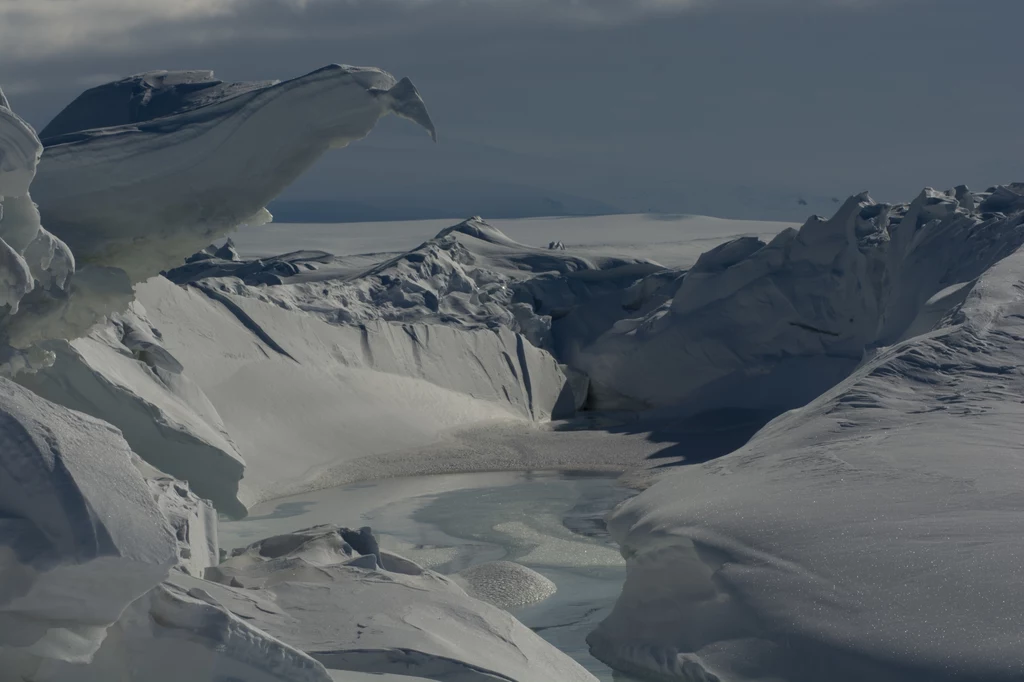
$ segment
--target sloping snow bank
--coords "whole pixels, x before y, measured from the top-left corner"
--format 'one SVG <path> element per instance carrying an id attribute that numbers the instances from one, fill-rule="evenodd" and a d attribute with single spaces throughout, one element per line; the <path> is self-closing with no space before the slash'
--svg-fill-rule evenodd
<path id="1" fill-rule="evenodd" d="M 942 289 L 972 280 L 1024 243 L 1024 229 L 1018 213 L 1024 204 L 1021 186 L 1010 186 L 974 193 L 962 187 L 942 193 L 926 189 L 911 205 L 878 205 L 865 194 L 850 198 L 830 221 L 813 217 L 798 230 L 788 229 L 766 244 L 755 238 L 738 239 L 706 252 L 678 283 L 670 301 L 630 318 L 621 319 L 595 341 L 564 360 L 590 375 L 594 401 L 599 405 L 674 406 L 686 413 L 726 407 L 783 410 L 802 405 L 846 376 L 863 359 L 866 349 L 895 342 L 909 329 L 928 300 Z"/>
<path id="2" fill-rule="evenodd" d="M 1006 681 L 1018 679 L 1024 666 L 1022 601 L 1017 587 L 1024 564 L 1024 510 L 1020 492 L 1024 414 L 1024 289 L 1024 255 L 1017 251 L 984 274 L 963 303 L 933 332 L 887 347 L 840 384 L 805 407 L 779 417 L 743 448 L 713 462 L 676 471 L 616 511 L 609 525 L 628 562 L 628 580 L 613 613 L 590 638 L 593 653 L 615 667 L 678 680 L 882 681 L 887 682 Z M 1019 212 L 981 222 L 958 216 L 972 237 L 944 240 L 954 254 L 927 266 L 933 274 L 970 272 L 982 251 L 999 252 L 995 221 L 1014 239 L 1024 215 Z M 901 324 L 882 324 L 889 336 L 899 336 Z M 891 296 L 885 310 L 896 310 Z"/>
<path id="3" fill-rule="evenodd" d="M 204 588 L 208 583 L 194 578 L 186 587 L 175 584 L 189 579 L 182 577 L 175 577 L 153 589 L 129 607 L 115 626 L 111 628 L 103 645 L 89 664 L 48 663 L 29 680 L 37 682 L 171 682 L 217 680 L 243 680 L 247 682 L 328 682 L 332 679 L 323 665 L 301 651 L 272 637 L 247 620 L 232 613 L 209 595 Z"/>
<path id="4" fill-rule="evenodd" d="M 269 219 L 264 207 L 330 148 L 342 147 L 366 136 L 382 116 L 393 113 L 417 122 L 433 135 L 435 131 L 418 92 L 407 79 L 397 82 L 389 73 L 373 68 L 332 65 L 281 83 L 223 84 L 207 72 L 158 72 L 143 74 L 87 91 L 68 107 L 44 131 L 45 150 L 33 188 L 45 224 L 70 246 L 79 262 L 122 269 L 136 283 L 183 262 L 186 257 L 244 222 Z"/>
<path id="5" fill-rule="evenodd" d="M 100 645 L 108 628 L 128 605 L 166 577 L 177 561 L 178 547 L 145 481 L 134 465 L 132 452 L 116 430 L 104 423 L 53 404 L 0 377 L 0 599 L 0 671 L 32 670 L 43 660 L 86 661 Z"/>

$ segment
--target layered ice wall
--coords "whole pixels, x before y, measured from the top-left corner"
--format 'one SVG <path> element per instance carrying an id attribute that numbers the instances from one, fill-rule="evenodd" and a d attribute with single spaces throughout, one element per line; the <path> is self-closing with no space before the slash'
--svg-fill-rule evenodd
<path id="1" fill-rule="evenodd" d="M 992 267 L 991 263 L 1019 244 L 1024 222 L 1024 197 L 1017 186 L 970 196 L 926 194 L 913 205 L 890 238 L 902 262 L 905 274 L 881 270 L 889 289 L 881 300 L 869 298 L 872 325 L 861 338 L 891 341 L 843 381 L 806 406 L 777 418 L 742 448 L 715 461 L 678 470 L 618 509 L 609 525 L 628 562 L 628 581 L 612 614 L 589 639 L 594 654 L 620 669 L 676 680 L 773 680 L 799 682 L 879 680 L 897 682 L 995 681 L 1017 679 L 1024 664 L 1020 642 L 1024 624 L 1016 583 L 1024 563 L 1019 474 L 1024 455 L 1020 439 L 1024 385 L 1019 359 L 1024 351 L 1024 257 L 1019 250 Z M 845 310 L 863 310 L 865 297 L 854 287 Z M 838 324 L 836 305 L 819 309 L 822 322 Z M 943 290 L 922 305 L 921 299 L 937 288 Z"/>

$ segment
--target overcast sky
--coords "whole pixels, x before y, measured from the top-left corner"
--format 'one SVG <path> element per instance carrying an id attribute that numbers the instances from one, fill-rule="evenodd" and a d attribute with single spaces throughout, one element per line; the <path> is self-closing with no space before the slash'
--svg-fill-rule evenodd
<path id="1" fill-rule="evenodd" d="M 16 109 L 39 129 L 83 88 L 149 69 L 212 68 L 226 81 L 294 77 L 330 62 L 373 65 L 413 79 L 427 102 L 442 138 L 436 146 L 412 126 L 392 122 L 355 147 L 331 154 L 287 195 L 294 201 L 338 201 L 418 215 L 502 214 L 613 210 L 708 213 L 744 217 L 793 217 L 831 210 L 832 200 L 867 188 L 883 200 L 910 200 L 922 186 L 987 185 L 1024 179 L 1024 95 L 1020 38 L 1024 17 L 1023 0 L 218 0 L 0 0 L 0 82 Z"/>

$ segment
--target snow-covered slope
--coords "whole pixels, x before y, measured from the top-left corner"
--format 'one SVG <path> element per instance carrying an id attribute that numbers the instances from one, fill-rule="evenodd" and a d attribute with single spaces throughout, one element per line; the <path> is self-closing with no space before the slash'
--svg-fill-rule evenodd
<path id="1" fill-rule="evenodd" d="M 342 147 L 367 135 L 381 116 L 394 112 L 435 132 L 419 94 L 407 79 L 398 82 L 389 74 L 375 68 L 332 65 L 285 82 L 225 85 L 207 72 L 156 72 L 143 74 L 90 90 L 70 105 L 44 131 L 45 152 L 33 188 L 46 225 L 70 246 L 79 262 L 120 268 L 136 283 L 180 262 L 187 256 L 242 223 L 267 219 L 264 206 L 330 148 Z"/>
<path id="2" fill-rule="evenodd" d="M 676 471 L 614 513 L 610 526 L 629 563 L 628 581 L 612 616 L 590 637 L 593 653 L 618 668 L 679 680 L 891 681 L 1014 680 L 1024 668 L 1020 638 L 1024 627 L 1016 585 L 1024 560 L 1019 478 L 1024 464 L 1020 426 L 1024 412 L 1024 380 L 1019 363 L 1024 351 L 1024 255 L 1017 251 L 987 271 L 982 259 L 1001 255 L 1019 240 L 1024 203 L 1014 190 L 993 191 L 980 205 L 988 216 L 949 215 L 946 201 L 926 195 L 906 216 L 936 205 L 947 217 L 917 225 L 906 278 L 891 282 L 871 335 L 896 342 L 878 352 L 841 383 L 803 408 L 779 416 L 742 449 L 712 462 Z M 905 301 L 924 298 L 928 291 L 961 279 L 969 280 L 966 301 L 949 312 L 934 331 L 899 342 L 913 315 L 904 312 Z"/>

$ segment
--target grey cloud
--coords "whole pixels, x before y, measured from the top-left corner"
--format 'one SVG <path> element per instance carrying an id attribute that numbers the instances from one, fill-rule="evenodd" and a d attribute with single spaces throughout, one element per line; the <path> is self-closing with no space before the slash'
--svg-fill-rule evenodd
<path id="1" fill-rule="evenodd" d="M 778 6 L 841 7 L 860 6 L 881 0 L 3 0 L 0 4 L 0 58 L 28 62 L 74 53 L 107 53 L 187 47 L 237 39 L 285 39 L 310 33 L 344 38 L 371 35 L 384 36 L 440 28 L 457 31 L 490 26 L 550 25 L 573 28 L 601 27 L 694 9 Z"/>

